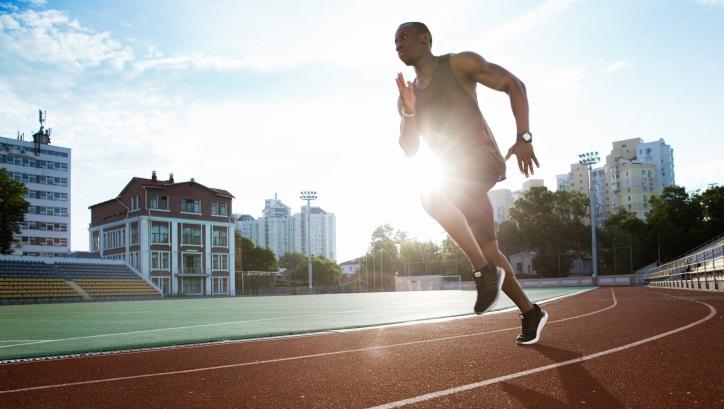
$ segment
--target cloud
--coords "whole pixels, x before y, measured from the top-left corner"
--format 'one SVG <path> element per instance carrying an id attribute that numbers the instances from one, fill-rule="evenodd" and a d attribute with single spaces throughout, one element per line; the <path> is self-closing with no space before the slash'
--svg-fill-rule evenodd
<path id="1" fill-rule="evenodd" d="M 508 40 L 525 32 L 533 28 L 550 17 L 559 13 L 565 10 L 579 0 L 549 0 L 530 11 L 522 16 L 496 27 L 485 35 L 486 43 L 492 46 L 505 44 Z"/>
<path id="2" fill-rule="evenodd" d="M 599 62 L 599 68 L 601 71 L 612 72 L 625 71 L 631 69 L 630 63 L 627 60 L 623 59 L 612 63 Z"/>
<path id="3" fill-rule="evenodd" d="M 138 71 L 143 71 L 156 69 L 161 70 L 216 69 L 214 70 L 264 71 L 284 69 L 303 63 L 315 61 L 314 59 L 300 55 L 289 55 L 282 57 L 270 55 L 261 55 L 236 58 L 198 53 L 177 55 L 173 56 L 162 56 L 156 51 L 148 58 L 141 59 L 134 64 L 134 68 Z"/>
<path id="4" fill-rule="evenodd" d="M 724 7 L 724 0 L 695 0 L 698 4 L 706 6 L 719 7 Z"/>
<path id="5" fill-rule="evenodd" d="M 0 49 L 5 54 L 12 53 L 27 62 L 53 64 L 66 64 L 82 69 L 106 64 L 119 69 L 134 59 L 133 51 L 112 38 L 108 32 L 98 32 L 82 27 L 77 20 L 72 20 L 66 12 L 55 10 L 36 11 L 27 10 L 22 12 L 14 12 L 0 15 Z"/>

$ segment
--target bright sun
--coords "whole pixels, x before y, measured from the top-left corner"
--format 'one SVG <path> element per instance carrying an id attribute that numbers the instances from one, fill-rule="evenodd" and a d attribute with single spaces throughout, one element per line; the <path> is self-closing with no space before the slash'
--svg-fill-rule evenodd
<path id="1" fill-rule="evenodd" d="M 441 162 L 430 150 L 422 140 L 417 154 L 411 160 L 412 163 L 410 168 L 411 178 L 420 192 L 426 192 L 436 190 L 441 187 L 445 177 L 445 168 Z"/>

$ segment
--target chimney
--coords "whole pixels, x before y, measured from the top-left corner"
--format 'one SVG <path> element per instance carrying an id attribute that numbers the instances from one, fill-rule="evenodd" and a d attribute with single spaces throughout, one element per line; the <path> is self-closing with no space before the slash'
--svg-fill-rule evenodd
<path id="1" fill-rule="evenodd" d="M 170 183 L 174 183 L 174 174 L 172 173 L 171 172 L 169 178 L 168 182 Z"/>
<path id="2" fill-rule="evenodd" d="M 191 181 L 192 183 L 196 181 L 195 180 L 193 177 L 190 179 L 190 183 Z"/>
<path id="3" fill-rule="evenodd" d="M 151 180 L 153 181 L 157 181 L 157 177 L 155 169 L 153 172 L 152 170 L 152 176 Z"/>

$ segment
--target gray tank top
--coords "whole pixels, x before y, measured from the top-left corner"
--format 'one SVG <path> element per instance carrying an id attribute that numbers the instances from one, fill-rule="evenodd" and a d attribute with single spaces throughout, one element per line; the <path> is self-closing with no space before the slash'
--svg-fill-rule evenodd
<path id="1" fill-rule="evenodd" d="M 505 164 L 494 137 L 479 108 L 476 96 L 469 93 L 461 86 L 450 67 L 449 54 L 438 57 L 439 61 L 428 86 L 422 89 L 415 86 L 417 122 L 423 137 L 434 152 L 444 158 L 458 158 L 474 152 L 485 152 L 495 167 L 502 166 L 501 172 L 505 173 Z"/>

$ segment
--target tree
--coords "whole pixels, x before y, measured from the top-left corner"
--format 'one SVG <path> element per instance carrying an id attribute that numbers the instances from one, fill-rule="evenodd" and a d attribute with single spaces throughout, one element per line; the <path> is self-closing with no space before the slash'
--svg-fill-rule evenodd
<path id="1" fill-rule="evenodd" d="M 25 219 L 25 215 L 28 211 L 29 203 L 22 197 L 27 193 L 27 189 L 23 183 L 13 180 L 7 173 L 5 169 L 0 169 L 0 253 L 5 254 L 12 254 L 13 234 L 20 234 L 21 230 L 21 224 Z"/>
<path id="2" fill-rule="evenodd" d="M 257 247 L 248 239 L 242 236 L 237 232 L 235 236 L 236 248 L 236 271 L 277 271 L 277 266 L 276 257 L 273 251 L 269 249 Z"/>
<path id="3" fill-rule="evenodd" d="M 707 190 L 700 195 L 701 204 L 703 208 L 704 226 L 702 230 L 703 236 L 700 241 L 707 241 L 724 233 L 724 186 L 711 185 Z"/>
<path id="4" fill-rule="evenodd" d="M 312 256 L 312 262 L 313 282 L 314 286 L 337 284 L 342 276 L 342 272 L 340 267 L 334 261 L 321 256 Z M 298 281 L 308 281 L 308 265 L 306 257 L 304 257 L 304 261 L 301 266 L 298 267 L 293 278 Z"/>
<path id="5" fill-rule="evenodd" d="M 662 262 L 676 257 L 702 243 L 702 231 L 704 219 L 704 210 L 696 192 L 690 195 L 683 187 L 677 186 L 665 187 L 661 196 L 655 196 L 650 199 L 651 210 L 646 221 L 657 240 L 661 255 Z"/>
<path id="6" fill-rule="evenodd" d="M 278 264 L 280 268 L 286 268 L 288 277 L 296 279 L 301 274 L 298 274 L 301 269 L 307 270 L 307 258 L 304 254 L 296 252 L 291 252 L 283 255 L 279 260 Z M 306 276 L 303 278 L 306 280 Z"/>
<path id="7" fill-rule="evenodd" d="M 533 267 L 544 276 L 564 276 L 569 271 L 572 257 L 581 255 L 590 251 L 590 238 L 588 234 L 588 228 L 584 223 L 587 217 L 588 201 L 586 195 L 576 192 L 561 191 L 551 192 L 544 187 L 533 187 L 522 198 L 516 201 L 514 206 L 510 211 L 511 219 L 517 224 L 520 234 L 524 239 L 525 247 L 534 250 L 537 254 L 533 261 Z"/>

